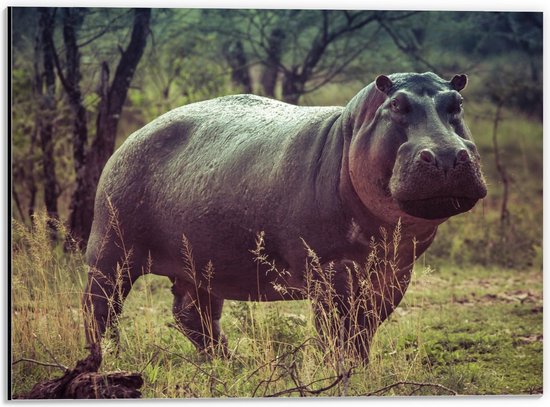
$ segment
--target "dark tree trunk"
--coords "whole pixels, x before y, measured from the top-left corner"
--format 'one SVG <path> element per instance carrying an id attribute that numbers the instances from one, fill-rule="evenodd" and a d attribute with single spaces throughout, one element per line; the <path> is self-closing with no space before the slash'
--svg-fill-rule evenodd
<path id="1" fill-rule="evenodd" d="M 27 212 L 30 219 L 34 216 L 36 202 L 37 188 L 36 183 L 34 175 L 34 150 L 36 142 L 36 138 L 38 130 L 36 127 L 31 133 L 31 139 L 29 151 L 28 162 L 28 181 L 29 197 L 28 210 Z"/>
<path id="2" fill-rule="evenodd" d="M 282 29 L 276 28 L 271 32 L 268 42 L 268 53 L 266 61 L 264 63 L 264 68 L 261 77 L 261 81 L 264 96 L 275 98 L 275 90 L 278 76 L 281 64 L 281 60 L 283 48 L 283 42 L 286 36 L 285 32 Z"/>
<path id="3" fill-rule="evenodd" d="M 53 123 L 56 105 L 55 98 L 55 76 L 54 67 L 53 36 L 55 17 L 55 11 L 50 8 L 41 8 L 39 24 L 41 32 L 43 64 L 45 91 L 40 103 L 41 109 L 39 117 L 39 131 L 41 147 L 43 152 L 42 156 L 42 160 L 44 175 L 44 196 L 45 204 L 48 216 L 52 219 L 58 219 L 57 198 L 57 182 L 55 170 L 53 134 Z"/>
<path id="4" fill-rule="evenodd" d="M 493 149 L 495 157 L 495 165 L 500 176 L 503 186 L 503 193 L 502 197 L 500 218 L 501 226 L 507 226 L 510 222 L 510 214 L 508 208 L 509 191 L 510 179 L 506 167 L 502 164 L 501 154 L 498 143 L 498 127 L 501 120 L 501 113 L 503 105 L 503 100 L 498 100 L 493 122 L 493 131 L 492 133 Z"/>
<path id="5" fill-rule="evenodd" d="M 80 88 L 81 73 L 80 72 L 80 55 L 77 43 L 77 32 L 83 21 L 84 15 L 84 10 L 76 8 L 63 8 L 63 33 L 66 55 L 66 74 L 63 83 L 68 96 L 70 106 L 74 114 L 73 129 L 73 156 L 75 171 L 78 174 L 84 166 L 85 162 L 85 150 L 88 136 L 87 125 L 86 110 L 82 102 L 82 96 Z"/>
<path id="6" fill-rule="evenodd" d="M 132 36 L 127 47 L 123 52 L 112 81 L 109 87 L 109 71 L 107 63 L 103 62 L 101 72 L 100 97 L 99 111 L 96 124 L 96 135 L 86 156 L 86 163 L 82 170 L 77 174 L 77 185 L 71 201 L 71 212 L 69 223 L 72 236 L 79 242 L 80 248 L 85 246 L 90 233 L 93 216 L 93 209 L 96 189 L 101 172 L 108 159 L 113 154 L 118 123 L 125 99 L 136 68 L 143 54 L 149 29 L 151 9 L 135 9 Z"/>
<path id="7" fill-rule="evenodd" d="M 241 87 L 244 93 L 252 93 L 252 86 L 248 64 L 248 59 L 245 53 L 242 41 L 238 40 L 227 44 L 224 50 L 224 55 L 226 60 L 230 66 L 233 74 L 231 75 L 232 81 L 236 86 Z"/>
<path id="8" fill-rule="evenodd" d="M 12 187 L 11 191 L 13 200 L 15 204 L 17 210 L 21 219 L 21 223 L 25 221 L 24 213 L 22 209 L 21 202 L 18 195 L 14 185 L 12 185 Z M 13 208 L 12 211 L 13 213 Z"/>
<path id="9" fill-rule="evenodd" d="M 34 111 L 34 127 L 31 134 L 27 165 L 28 176 L 27 178 L 29 194 L 29 200 L 27 213 L 31 221 L 35 211 L 37 188 L 34 173 L 35 169 L 35 150 L 36 142 L 40 129 L 40 123 L 39 112 Z M 32 89 L 33 97 L 37 100 L 41 100 L 43 95 L 42 90 L 43 86 L 43 82 L 41 66 L 42 38 L 42 31 L 39 24 L 36 31 L 34 46 L 33 74 Z"/>
<path id="10" fill-rule="evenodd" d="M 294 70 L 286 72 L 283 77 L 282 90 L 282 95 L 283 99 L 286 103 L 297 104 L 301 96 L 303 95 L 305 86 L 305 82 L 302 78 L 301 75 L 297 74 L 296 69 L 292 69 Z"/>

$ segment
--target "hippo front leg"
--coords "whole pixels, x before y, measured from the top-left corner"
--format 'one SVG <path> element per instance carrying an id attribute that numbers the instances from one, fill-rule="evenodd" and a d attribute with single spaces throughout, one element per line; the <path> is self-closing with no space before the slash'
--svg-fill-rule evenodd
<path id="1" fill-rule="evenodd" d="M 389 271 L 385 270 L 371 271 L 369 275 L 351 262 L 344 261 L 333 265 L 324 265 L 322 274 L 318 273 L 314 275 L 313 291 L 310 295 L 315 308 L 317 328 L 327 345 L 341 349 L 368 364 L 370 347 L 374 334 L 381 323 L 390 315 L 400 302 L 407 288 L 410 278 L 410 271 L 404 272 Z"/>
<path id="2" fill-rule="evenodd" d="M 199 288 L 194 284 L 183 281 L 176 278 L 173 281 L 172 292 L 174 296 L 172 311 L 177 324 L 177 328 L 193 343 L 199 352 L 203 352 L 211 354 L 216 354 L 221 352 L 222 356 L 228 356 L 226 337 L 221 333 L 220 321 L 224 300 L 213 295 L 206 290 Z"/>

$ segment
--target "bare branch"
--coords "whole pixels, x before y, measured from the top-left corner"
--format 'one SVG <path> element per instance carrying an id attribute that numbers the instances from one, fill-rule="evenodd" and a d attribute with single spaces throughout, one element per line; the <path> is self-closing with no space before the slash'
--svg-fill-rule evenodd
<path id="1" fill-rule="evenodd" d="M 59 367 L 65 369 L 63 370 L 67 370 L 67 368 L 58 362 L 55 356 L 46 346 L 38 337 L 35 333 L 32 334 L 34 337 L 43 348 L 50 356 L 57 365 Z"/>
<path id="2" fill-rule="evenodd" d="M 412 381 L 399 381 L 368 393 L 363 394 L 360 396 L 372 396 L 379 395 L 383 394 L 396 387 L 409 385 L 412 386 L 417 386 L 418 388 L 427 387 L 432 387 L 440 389 L 445 391 L 453 395 L 459 395 L 456 391 L 445 386 L 437 383 L 416 382 Z M 415 389 L 414 392 L 418 391 L 418 389 Z"/>
<path id="3" fill-rule="evenodd" d="M 104 27 L 97 33 L 93 35 L 89 38 L 78 44 L 79 49 L 88 45 L 98 39 L 109 32 L 114 30 L 113 26 L 116 21 L 126 16 L 133 11 L 129 9 L 121 14 L 113 18 L 113 19 L 106 23 Z"/>
<path id="4" fill-rule="evenodd" d="M 379 24 L 383 27 L 399 50 L 410 56 L 419 62 L 423 64 L 435 73 L 438 73 L 439 69 L 418 54 L 418 52 L 405 43 L 402 37 L 399 36 L 394 29 L 383 20 L 385 19 L 378 19 Z"/>
<path id="5" fill-rule="evenodd" d="M 296 387 L 284 390 L 265 396 L 266 397 L 278 397 L 284 395 L 293 393 L 298 392 L 302 394 L 318 395 L 334 387 L 340 383 L 345 377 L 350 377 L 353 367 L 346 372 L 346 373 L 331 377 L 316 380 L 306 385 Z M 330 379 L 335 379 L 333 382 L 326 386 L 319 389 L 311 390 L 310 386 L 316 383 L 327 380 L 332 380 Z"/>
<path id="6" fill-rule="evenodd" d="M 56 362 L 55 363 L 43 362 L 28 358 L 20 358 L 13 362 L 12 361 L 12 366 L 13 366 L 21 362 L 27 362 L 43 366 L 49 367 L 53 367 L 58 368 L 64 372 L 65 372 L 69 369 L 67 367 L 60 364 Z"/>

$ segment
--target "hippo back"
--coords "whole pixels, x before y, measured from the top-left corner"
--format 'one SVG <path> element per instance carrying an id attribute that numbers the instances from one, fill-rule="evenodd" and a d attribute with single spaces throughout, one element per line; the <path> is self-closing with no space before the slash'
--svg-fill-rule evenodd
<path id="1" fill-rule="evenodd" d="M 114 209 L 124 235 L 125 246 L 135 248 L 134 252 L 156 253 L 158 274 L 173 274 L 174 265 L 181 261 L 182 237 L 186 236 L 193 247 L 198 268 L 211 260 L 218 269 L 230 264 L 255 266 L 250 252 L 260 231 L 265 231 L 271 254 L 286 266 L 294 262 L 291 252 L 296 251 L 296 263 L 303 253 L 302 237 L 314 243 L 324 234 L 319 229 L 319 219 L 325 218 L 332 223 L 341 215 L 337 191 L 342 152 L 342 141 L 332 129 L 343 111 L 341 107 L 299 107 L 251 95 L 236 95 L 188 105 L 169 112 L 132 134 L 110 159 L 103 172 L 97 191 L 94 221 L 87 254 L 89 263 L 96 260 Z"/>

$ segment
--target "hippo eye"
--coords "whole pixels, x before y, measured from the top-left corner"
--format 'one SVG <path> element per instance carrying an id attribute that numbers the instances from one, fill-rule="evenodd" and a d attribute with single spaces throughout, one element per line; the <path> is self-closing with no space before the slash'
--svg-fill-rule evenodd
<path id="1" fill-rule="evenodd" d="M 394 113 L 404 114 L 408 112 L 409 110 L 409 106 L 406 100 L 397 98 L 395 98 L 391 100 L 390 104 L 391 108 Z"/>
<path id="2" fill-rule="evenodd" d="M 400 108 L 399 103 L 397 99 L 392 99 L 390 103 L 392 110 L 396 112 L 399 112 Z"/>
<path id="3" fill-rule="evenodd" d="M 461 112 L 463 104 L 463 99 L 461 98 L 457 99 L 456 99 L 449 105 L 448 109 L 448 113 L 453 114 L 457 114 Z"/>
<path id="4" fill-rule="evenodd" d="M 411 108 L 410 102 L 406 96 L 402 94 L 397 94 L 396 96 L 390 99 L 389 103 L 391 111 L 401 116 L 403 116 L 410 112 Z"/>

